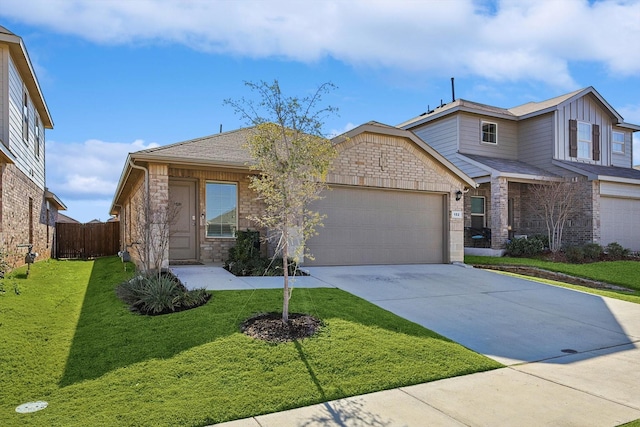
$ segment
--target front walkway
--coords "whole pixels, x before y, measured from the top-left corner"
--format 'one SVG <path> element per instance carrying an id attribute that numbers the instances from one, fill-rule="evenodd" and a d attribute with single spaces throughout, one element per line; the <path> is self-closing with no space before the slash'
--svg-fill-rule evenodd
<path id="1" fill-rule="evenodd" d="M 410 265 L 406 266 L 321 267 L 308 268 L 312 276 L 298 278 L 297 287 L 336 287 L 350 292 L 509 366 L 502 369 L 353 397 L 302 408 L 220 424 L 225 427 L 406 426 L 613 426 L 640 418 L 640 306 L 486 271 L 452 265 Z M 174 272 L 191 287 L 206 287 L 210 289 L 280 288 L 283 278 L 235 278 L 220 267 L 174 267 Z"/>

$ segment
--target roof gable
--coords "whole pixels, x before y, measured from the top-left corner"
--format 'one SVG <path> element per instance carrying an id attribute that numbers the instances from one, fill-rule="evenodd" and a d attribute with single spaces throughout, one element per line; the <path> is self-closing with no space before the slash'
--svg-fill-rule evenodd
<path id="1" fill-rule="evenodd" d="M 413 132 L 373 121 L 370 121 L 332 139 L 332 143 L 337 146 L 346 142 L 358 135 L 365 133 L 381 134 L 381 135 L 404 138 L 409 140 L 433 158 L 453 174 L 472 188 L 476 187 L 475 181 L 463 172 L 461 170 L 414 134 Z"/>
<path id="2" fill-rule="evenodd" d="M 28 90 L 32 101 L 38 111 L 41 120 L 45 128 L 53 129 L 53 121 L 37 79 L 35 72 L 24 44 L 21 37 L 16 35 L 4 27 L 0 26 L 0 43 L 4 43 L 8 46 L 10 54 Z"/>

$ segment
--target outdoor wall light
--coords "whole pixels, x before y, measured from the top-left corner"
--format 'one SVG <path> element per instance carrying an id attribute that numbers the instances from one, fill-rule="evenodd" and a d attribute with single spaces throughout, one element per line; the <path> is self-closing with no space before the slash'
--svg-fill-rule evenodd
<path id="1" fill-rule="evenodd" d="M 459 190 L 455 193 L 456 199 L 456 201 L 459 201 L 462 197 L 463 192 L 460 190 Z"/>

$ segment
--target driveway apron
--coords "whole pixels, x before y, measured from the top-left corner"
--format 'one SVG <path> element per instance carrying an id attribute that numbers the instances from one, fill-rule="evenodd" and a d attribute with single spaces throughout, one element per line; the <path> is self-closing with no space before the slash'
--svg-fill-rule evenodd
<path id="1" fill-rule="evenodd" d="M 544 360 L 548 361 L 571 354 L 616 347 L 630 344 L 640 339 L 640 313 L 637 305 L 608 299 L 584 293 L 483 270 L 452 265 L 405 265 L 400 266 L 332 267 L 317 267 L 309 269 L 313 276 L 329 284 L 354 294 L 396 314 L 441 334 L 473 350 L 486 355 L 506 365 L 511 365 Z M 624 328 L 620 323 L 619 315 L 626 320 Z M 612 302 L 617 310 L 612 311 Z"/>

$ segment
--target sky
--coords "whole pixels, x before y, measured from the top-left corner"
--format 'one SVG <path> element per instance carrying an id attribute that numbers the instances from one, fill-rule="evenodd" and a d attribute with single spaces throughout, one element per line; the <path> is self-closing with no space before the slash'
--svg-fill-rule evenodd
<path id="1" fill-rule="evenodd" d="M 455 78 L 455 97 L 505 108 L 551 98 L 592 85 L 629 123 L 640 124 L 640 0 L 626 1 L 540 0 L 183 0 L 1 0 L 0 24 L 23 38 L 55 125 L 46 132 L 47 186 L 67 204 L 66 214 L 82 222 L 108 219 L 112 199 L 128 153 L 218 133 L 246 125 L 223 100 L 253 96 L 243 82 L 278 81 L 285 95 L 303 97 L 313 93 L 322 83 L 331 82 L 338 88 L 324 97 L 324 104 L 338 108 L 338 113 L 325 119 L 325 133 L 335 135 L 372 120 L 395 126 L 451 99 L 451 77 Z M 640 135 L 634 135 L 634 164 L 640 164 Z"/>

